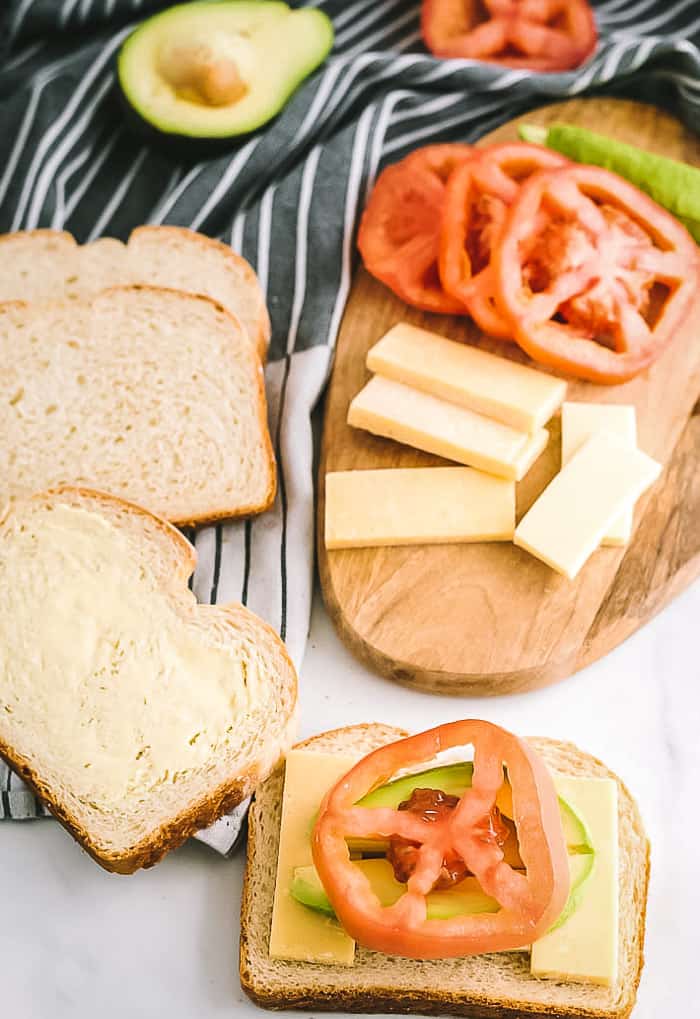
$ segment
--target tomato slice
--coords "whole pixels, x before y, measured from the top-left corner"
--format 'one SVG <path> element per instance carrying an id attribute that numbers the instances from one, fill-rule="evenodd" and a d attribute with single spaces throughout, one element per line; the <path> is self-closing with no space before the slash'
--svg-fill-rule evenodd
<path id="1" fill-rule="evenodd" d="M 578 377 L 607 385 L 625 382 L 650 365 L 660 355 L 692 304 L 699 279 L 699 262 L 697 246 L 683 225 L 630 183 L 599 167 L 571 164 L 563 169 L 537 174 L 524 184 L 509 214 L 493 262 L 496 301 L 511 322 L 516 342 L 535 360 Z"/>
<path id="2" fill-rule="evenodd" d="M 517 143 L 491 146 L 454 170 L 449 179 L 440 237 L 439 256 L 439 273 L 442 284 L 447 293 L 464 304 L 479 327 L 491 336 L 503 339 L 512 339 L 512 329 L 509 319 L 500 312 L 493 299 L 494 286 L 491 259 L 508 212 L 519 192 L 521 183 L 535 171 L 567 165 L 563 156 L 539 146 Z"/>
<path id="3" fill-rule="evenodd" d="M 561 914 L 569 893 L 569 869 L 557 798 L 551 775 L 536 753 L 521 739 L 486 721 L 468 720 L 447 724 L 376 750 L 361 761 L 325 796 L 312 836 L 313 861 L 331 903 L 344 929 L 363 946 L 388 954 L 421 959 L 457 957 L 525 947 L 542 935 Z M 474 748 L 473 780 L 456 807 L 437 818 L 425 819 L 410 811 L 356 806 L 365 794 L 392 778 L 401 768 L 422 766 L 442 750 L 470 745 Z M 404 894 L 392 905 L 383 908 L 362 871 L 351 863 L 346 841 L 347 836 L 388 839 L 395 835 L 420 846 Z M 455 856 L 461 858 L 487 894 L 502 907 L 495 913 L 481 913 L 428 921 L 426 898 L 440 878 L 447 858 L 453 866 Z M 505 765 L 513 796 L 513 815 L 524 872 L 514 870 L 504 860 L 502 841 L 493 827 L 493 809 L 504 780 Z"/>
<path id="4" fill-rule="evenodd" d="M 399 163 L 389 166 L 381 173 L 371 194 L 360 223 L 357 243 L 367 270 L 409 304 L 426 311 L 449 314 L 465 314 L 464 304 L 445 292 L 439 279 L 438 260 L 440 222 L 445 199 L 445 181 L 454 167 L 471 156 L 471 148 L 463 144 L 427 146 L 415 151 Z"/>
<path id="5" fill-rule="evenodd" d="M 458 57 L 482 60 L 512 67 L 541 71 L 564 71 L 580 66 L 594 51 L 597 40 L 597 31 L 593 11 L 587 0 L 484 0 L 486 17 L 475 0 L 422 0 L 422 32 L 425 43 L 434 55 L 447 58 Z"/>
<path id="6" fill-rule="evenodd" d="M 415 150 L 402 160 L 407 167 L 418 167 L 429 171 L 437 176 L 442 183 L 446 184 L 451 174 L 455 168 L 472 158 L 476 152 L 471 145 L 460 143 L 446 143 L 426 146 Z"/>

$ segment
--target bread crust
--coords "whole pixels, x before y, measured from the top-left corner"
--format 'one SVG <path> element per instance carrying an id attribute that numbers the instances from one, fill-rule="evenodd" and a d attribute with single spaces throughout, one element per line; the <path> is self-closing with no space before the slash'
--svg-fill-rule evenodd
<path id="1" fill-rule="evenodd" d="M 249 262 L 221 241 L 185 227 L 164 225 L 163 226 L 146 225 L 134 228 L 130 234 L 129 241 L 140 236 L 158 234 L 162 236 L 184 237 L 204 248 L 217 252 L 242 273 L 251 289 L 255 291 L 258 309 L 257 333 L 251 338 L 254 342 L 262 363 L 266 361 L 271 335 L 271 323 L 257 275 Z"/>
<path id="2" fill-rule="evenodd" d="M 233 775 L 198 800 L 187 805 L 174 817 L 124 852 L 107 852 L 94 842 L 90 834 L 24 757 L 0 738 L 0 755 L 44 803 L 52 814 L 98 864 L 110 872 L 129 874 L 141 868 L 151 867 L 197 831 L 208 826 L 243 801 L 280 763 L 296 727 L 297 678 L 295 670 L 285 646 L 273 629 L 242 605 L 232 603 L 218 607 L 219 614 L 229 617 L 230 626 L 238 629 L 241 622 L 253 625 L 272 642 L 288 676 L 290 700 L 293 706 L 280 734 L 280 750 L 274 762 L 256 761 L 238 775 Z M 82 506 L 87 502 L 110 513 L 116 509 L 148 520 L 170 542 L 177 561 L 172 577 L 173 594 L 181 593 L 196 565 L 196 550 L 172 524 L 147 509 L 107 493 L 80 487 L 62 486 L 30 497 L 29 502 L 67 503 Z M 0 513 L 0 527 L 15 508 L 9 504 Z"/>
<path id="3" fill-rule="evenodd" d="M 268 485 L 265 495 L 260 503 L 243 505 L 232 508 L 216 509 L 203 513 L 183 517 L 175 516 L 169 518 L 170 522 L 179 527 L 191 527 L 223 520 L 234 519 L 260 514 L 269 509 L 275 499 L 277 488 L 277 466 L 268 425 L 267 402 L 262 364 L 254 350 L 250 349 L 247 353 L 256 378 L 256 397 L 258 425 L 262 436 L 263 450 L 268 470 Z M 149 292 L 155 294 L 164 292 L 182 294 L 182 291 L 174 291 L 167 288 L 148 284 L 130 284 L 108 288 L 100 293 L 105 295 L 125 291 Z M 243 329 L 235 315 L 214 299 L 202 294 L 187 294 L 194 301 L 199 301 L 213 306 L 218 312 L 229 320 L 234 329 Z"/>
<path id="4" fill-rule="evenodd" d="M 126 245 L 143 235 L 182 238 L 201 247 L 218 253 L 242 275 L 256 297 L 257 313 L 256 332 L 251 337 L 262 363 L 266 361 L 271 335 L 271 325 L 269 315 L 257 276 L 249 262 L 221 241 L 185 227 L 164 225 L 142 225 L 132 230 Z M 0 244 L 14 241 L 20 238 L 32 237 L 54 239 L 73 248 L 80 246 L 71 233 L 47 228 L 40 228 L 26 231 L 17 231 L 0 235 Z"/>
<path id="5" fill-rule="evenodd" d="M 293 1009 L 373 1014 L 384 1013 L 467 1016 L 471 1019 L 627 1019 L 633 1009 L 644 960 L 643 954 L 646 908 L 650 866 L 650 848 L 642 827 L 635 801 L 622 781 L 598 759 L 579 750 L 575 745 L 546 739 L 527 739 L 539 752 L 560 755 L 564 761 L 569 759 L 584 767 L 616 780 L 624 807 L 632 811 L 642 837 L 644 846 L 640 877 L 642 903 L 638 919 L 638 944 L 634 972 L 624 987 L 624 995 L 618 1007 L 604 1008 L 542 1002 L 508 1000 L 498 996 L 465 991 L 461 993 L 434 986 L 427 986 L 419 991 L 407 988 L 399 990 L 376 983 L 367 986 L 333 987 L 333 967 L 323 967 L 329 978 L 322 982 L 310 977 L 292 988 L 284 980 L 285 968 L 303 975 L 304 964 L 280 963 L 280 971 L 273 980 L 257 972 L 255 963 L 254 926 L 260 902 L 254 902 L 255 863 L 260 835 L 260 821 L 254 804 L 249 817 L 249 846 L 242 898 L 239 970 L 242 989 L 259 1006 L 272 1010 Z M 403 730 L 367 725 L 337 729 L 305 741 L 298 746 L 306 747 L 330 737 L 348 737 L 354 733 L 370 734 L 373 729 L 384 729 L 380 742 L 389 742 L 407 735 Z"/>

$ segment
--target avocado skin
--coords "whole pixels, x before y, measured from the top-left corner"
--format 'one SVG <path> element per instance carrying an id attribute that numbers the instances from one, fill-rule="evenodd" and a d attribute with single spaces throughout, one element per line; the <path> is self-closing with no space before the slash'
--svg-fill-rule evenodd
<path id="1" fill-rule="evenodd" d="M 268 107 L 257 122 L 243 129 L 234 127 L 230 132 L 215 135 L 194 133 L 185 129 L 181 130 L 165 129 L 155 118 L 151 119 L 136 108 L 129 95 L 124 57 L 132 40 L 142 32 L 151 30 L 151 23 L 164 18 L 171 12 L 186 5 L 178 4 L 153 15 L 140 24 L 123 42 L 114 61 L 118 94 L 126 126 L 131 132 L 176 158 L 195 160 L 199 157 L 214 156 L 231 150 L 240 140 L 248 138 L 275 119 L 284 109 L 300 85 L 323 63 L 333 47 L 334 33 L 332 22 L 325 13 L 314 8 L 297 10 L 293 13 L 311 15 L 317 21 L 319 32 L 319 45 L 312 61 L 290 74 L 288 88 L 282 92 L 276 105 Z M 237 0 L 221 0 L 221 7 L 233 6 Z M 203 21 L 208 19 L 209 15 L 203 11 L 199 13 Z M 211 4 L 204 3 L 203 7 L 211 8 Z"/>

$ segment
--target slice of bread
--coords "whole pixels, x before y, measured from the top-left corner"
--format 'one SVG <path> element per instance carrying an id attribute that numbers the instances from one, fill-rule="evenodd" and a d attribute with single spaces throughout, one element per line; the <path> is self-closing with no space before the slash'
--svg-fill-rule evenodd
<path id="1" fill-rule="evenodd" d="M 56 301 L 34 304 L 12 303 L 0 305 L 0 353 L 4 367 L 0 377 L 0 503 L 64 484 L 93 487 L 129 499 L 176 523 L 185 525 L 262 512 L 272 504 L 275 492 L 275 466 L 268 426 L 261 364 L 237 320 L 208 298 L 158 288 L 129 286 L 103 291 L 92 301 Z"/>
<path id="2" fill-rule="evenodd" d="M 104 238 L 80 247 L 69 233 L 43 229 L 0 236 L 0 301 L 89 300 L 102 290 L 118 285 L 143 284 L 208 296 L 238 318 L 262 360 L 266 358 L 270 335 L 270 324 L 262 292 L 255 273 L 247 262 L 222 243 L 190 230 L 178 227 L 144 226 L 133 231 L 126 245 L 116 239 Z"/>
<path id="3" fill-rule="evenodd" d="M 357 947 L 354 966 L 350 968 L 272 960 L 267 953 L 276 876 L 284 771 L 282 766 L 258 789 L 249 817 L 248 855 L 241 914 L 240 976 L 243 989 L 258 1004 L 266 1008 L 383 1013 L 453 1014 L 473 1017 L 573 1019 L 621 1019 L 631 1013 L 642 968 L 646 902 L 649 868 L 649 847 L 636 804 L 625 786 L 599 761 L 568 743 L 534 738 L 530 741 L 553 771 L 571 775 L 615 777 L 619 788 L 620 874 L 620 979 L 615 989 L 540 979 L 530 976 L 528 953 L 514 952 L 436 961 L 417 961 L 391 957 Z M 404 731 L 381 725 L 354 726 L 323 734 L 301 744 L 322 751 L 357 752 L 358 759 L 377 747 L 407 735 Z"/>
<path id="4" fill-rule="evenodd" d="M 101 493 L 68 488 L 38 495 L 7 508 L 0 521 L 0 755 L 25 780 L 78 841 L 105 869 L 126 873 L 154 864 L 167 852 L 243 800 L 267 776 L 288 749 L 296 728 L 297 683 L 294 668 L 278 636 L 243 605 L 199 606 L 186 585 L 196 561 L 195 551 L 175 528 L 141 508 Z"/>

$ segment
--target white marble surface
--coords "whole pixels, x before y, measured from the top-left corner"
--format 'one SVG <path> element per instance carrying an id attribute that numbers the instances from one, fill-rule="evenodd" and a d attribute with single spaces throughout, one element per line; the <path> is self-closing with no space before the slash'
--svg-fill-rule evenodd
<path id="1" fill-rule="evenodd" d="M 473 715 L 489 718 L 526 735 L 547 735 L 574 740 L 616 769 L 639 799 L 653 846 L 652 882 L 647 927 L 647 958 L 634 1019 L 700 1015 L 696 977 L 700 944 L 699 846 L 700 722 L 700 657 L 698 647 L 700 584 L 696 584 L 665 612 L 608 657 L 577 676 L 540 693 L 490 700 L 438 698 L 405 690 L 371 675 L 342 648 L 317 598 L 308 650 L 302 673 L 303 734 L 357 721 L 382 720 L 418 730 L 448 719 Z M 189 843 L 153 870 L 127 878 L 104 874 L 54 822 L 0 823 L 0 946 L 1 1014 L 22 1019 L 128 1019 L 163 1016 L 173 1019 L 263 1016 L 242 994 L 237 977 L 238 914 L 243 858 L 225 861 L 201 845 Z"/>

